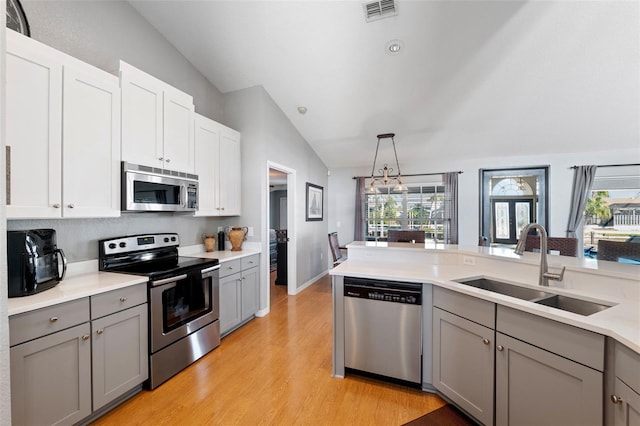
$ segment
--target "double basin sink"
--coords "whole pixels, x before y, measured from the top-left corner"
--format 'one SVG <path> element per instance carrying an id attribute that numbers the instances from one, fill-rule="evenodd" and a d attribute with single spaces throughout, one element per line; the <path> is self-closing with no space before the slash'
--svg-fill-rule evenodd
<path id="1" fill-rule="evenodd" d="M 487 278 L 467 278 L 453 281 L 462 284 L 516 298 L 581 315 L 586 316 L 602 311 L 610 307 L 609 305 L 602 304 L 547 292 L 537 289 L 522 287 L 512 284 Z"/>

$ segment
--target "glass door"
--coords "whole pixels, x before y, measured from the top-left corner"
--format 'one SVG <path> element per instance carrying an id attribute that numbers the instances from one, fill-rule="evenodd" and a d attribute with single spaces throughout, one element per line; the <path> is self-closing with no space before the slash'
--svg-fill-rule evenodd
<path id="1" fill-rule="evenodd" d="M 494 199 L 492 202 L 492 241 L 502 244 L 516 244 L 522 230 L 525 226 L 533 220 L 533 200 L 529 199 Z"/>

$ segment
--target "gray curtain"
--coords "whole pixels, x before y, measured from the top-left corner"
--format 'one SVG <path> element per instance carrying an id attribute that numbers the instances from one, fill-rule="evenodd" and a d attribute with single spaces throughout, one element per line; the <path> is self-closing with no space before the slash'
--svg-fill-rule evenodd
<path id="1" fill-rule="evenodd" d="M 365 181 L 365 177 L 356 177 L 355 204 L 355 210 L 354 233 L 354 241 L 364 241 L 364 227 L 365 223 L 364 212 Z"/>
<path id="2" fill-rule="evenodd" d="M 586 204 L 594 181 L 597 168 L 595 165 L 589 165 L 585 166 L 577 166 L 574 171 L 571 202 L 567 230 L 567 237 L 577 238 L 576 231 L 579 227 L 582 221 Z"/>
<path id="3" fill-rule="evenodd" d="M 445 190 L 444 213 L 444 233 L 445 243 L 450 244 L 458 244 L 458 172 L 447 172 L 443 176 Z"/>

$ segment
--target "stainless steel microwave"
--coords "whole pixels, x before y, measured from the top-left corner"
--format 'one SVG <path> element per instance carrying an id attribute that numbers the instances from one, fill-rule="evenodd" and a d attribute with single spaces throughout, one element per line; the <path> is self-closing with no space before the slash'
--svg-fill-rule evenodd
<path id="1" fill-rule="evenodd" d="M 122 162 L 122 170 L 121 207 L 122 211 L 151 212 L 186 212 L 198 210 L 198 179 L 197 175 Z"/>

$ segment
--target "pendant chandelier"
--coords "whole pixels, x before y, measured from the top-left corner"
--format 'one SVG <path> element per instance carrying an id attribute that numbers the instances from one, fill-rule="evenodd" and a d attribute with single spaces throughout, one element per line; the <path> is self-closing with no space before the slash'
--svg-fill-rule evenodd
<path id="1" fill-rule="evenodd" d="M 366 193 L 373 194 L 380 193 L 379 187 L 381 186 L 385 187 L 395 183 L 393 190 L 397 192 L 407 192 L 407 187 L 403 184 L 395 146 L 394 133 L 386 133 L 377 135 L 378 140 L 373 164 L 371 174 L 371 182 Z M 394 170 L 393 168 L 389 167 L 387 163 L 384 164 L 383 168 L 378 169 L 379 176 L 374 175 L 379 147 L 381 139 L 387 139 L 391 138 L 397 169 L 397 175 L 392 174 Z"/>

